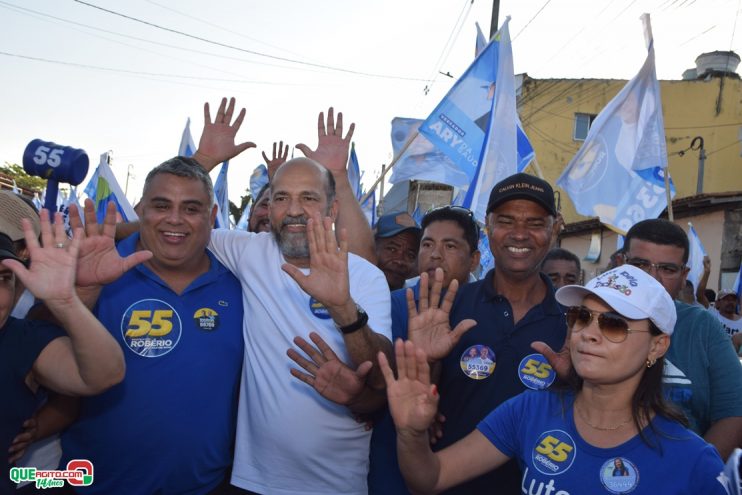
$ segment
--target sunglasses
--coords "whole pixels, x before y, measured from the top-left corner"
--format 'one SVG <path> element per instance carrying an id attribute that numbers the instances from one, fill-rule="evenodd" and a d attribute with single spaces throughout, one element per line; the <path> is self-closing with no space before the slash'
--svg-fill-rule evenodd
<path id="1" fill-rule="evenodd" d="M 460 216 L 465 217 L 475 225 L 476 229 L 477 237 L 479 236 L 479 224 L 475 220 L 473 211 L 467 208 L 459 206 L 453 205 L 447 205 L 445 206 L 438 207 L 430 209 L 426 212 L 426 216 L 432 213 L 442 211 L 446 211 L 454 213 Z"/>
<path id="2" fill-rule="evenodd" d="M 568 309 L 566 315 L 568 325 L 574 333 L 579 332 L 592 323 L 593 317 L 597 315 L 598 326 L 603 336 L 608 340 L 614 343 L 623 343 L 627 338 L 629 333 L 636 332 L 649 332 L 649 330 L 636 330 L 630 329 L 627 321 L 617 313 L 613 312 L 604 312 L 592 311 L 582 306 L 573 306 Z"/>

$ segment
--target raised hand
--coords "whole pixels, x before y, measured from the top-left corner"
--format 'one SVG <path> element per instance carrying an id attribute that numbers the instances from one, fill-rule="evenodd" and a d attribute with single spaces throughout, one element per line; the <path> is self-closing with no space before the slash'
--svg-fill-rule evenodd
<path id="1" fill-rule="evenodd" d="M 439 399 L 436 386 L 430 383 L 430 371 L 426 355 L 410 341 L 404 342 L 400 339 L 395 342 L 395 353 L 398 377 L 396 379 L 387 359 L 383 353 L 379 353 L 378 358 L 382 373 L 386 382 L 389 407 L 393 419 L 399 433 L 407 433 L 417 436 L 426 434 L 435 417 Z"/>
<path id="2" fill-rule="evenodd" d="M 265 152 L 262 152 L 262 156 L 266 163 L 269 180 L 272 180 L 273 176 L 280 165 L 282 165 L 287 159 L 289 150 L 289 146 L 287 143 L 284 148 L 283 140 L 278 143 L 274 142 L 273 145 L 273 155 L 272 160 L 268 158 Z"/>
<path id="3" fill-rule="evenodd" d="M 338 308 L 348 304 L 350 300 L 348 266 L 348 256 L 346 233 L 341 230 L 340 235 L 341 240 L 339 247 L 332 226 L 332 219 L 328 217 L 321 219 L 318 213 L 308 219 L 306 228 L 309 251 L 309 274 L 305 275 L 295 266 L 288 263 L 283 265 L 282 269 L 292 277 L 305 292 L 319 301 L 332 312 L 332 308 Z"/>
<path id="4" fill-rule="evenodd" d="M 66 304 L 75 299 L 74 284 L 76 265 L 80 239 L 75 237 L 70 241 L 65 233 L 62 215 L 58 212 L 54 214 L 55 225 L 50 224 L 49 213 L 45 208 L 40 211 L 41 236 L 42 244 L 40 245 L 33 231 L 30 221 L 24 218 L 22 224 L 26 243 L 30 254 L 31 264 L 28 269 L 18 261 L 9 259 L 2 260 L 2 264 L 8 267 L 36 297 L 43 300 L 50 306 L 54 304 Z"/>
<path id="5" fill-rule="evenodd" d="M 326 399 L 342 405 L 350 405 L 361 393 L 365 386 L 366 378 L 373 365 L 370 361 L 362 362 L 355 371 L 342 362 L 326 342 L 316 332 L 310 332 L 310 338 L 316 347 L 313 346 L 301 337 L 295 337 L 294 342 L 309 358 L 308 360 L 292 348 L 286 352 L 289 357 L 306 371 L 306 373 L 294 368 L 290 370 L 292 375 L 311 386 Z"/>
<path id="6" fill-rule="evenodd" d="M 552 368 L 560 379 L 565 380 L 569 375 L 572 365 L 570 350 L 568 345 L 569 339 L 569 333 L 568 333 L 563 346 L 560 350 L 556 352 L 552 350 L 550 346 L 544 342 L 538 341 L 531 342 L 531 348 L 543 355 Z"/>
<path id="7" fill-rule="evenodd" d="M 231 159 L 247 149 L 255 147 L 253 142 L 235 143 L 235 138 L 247 111 L 243 107 L 234 121 L 232 119 L 236 102 L 233 96 L 227 104 L 227 98 L 222 98 L 221 102 L 213 122 L 212 123 L 208 101 L 204 105 L 204 126 L 197 151 L 193 156 L 208 172 L 223 161 Z"/>
<path id="8" fill-rule="evenodd" d="M 98 225 L 94 208 L 94 204 L 90 199 L 86 199 L 84 207 L 85 225 L 83 229 L 76 204 L 70 206 L 70 224 L 80 241 L 78 256 L 76 279 L 76 286 L 84 288 L 101 286 L 114 281 L 134 266 L 149 259 L 153 254 L 149 251 L 138 251 L 124 258 L 120 256 L 115 246 L 114 238 L 116 226 L 116 208 L 113 202 L 108 203 L 106 214 L 103 225 Z"/>
<path id="9" fill-rule="evenodd" d="M 335 121 L 333 108 L 331 106 L 328 110 L 327 120 L 325 125 L 324 113 L 320 112 L 318 119 L 318 144 L 317 149 L 313 151 L 305 144 L 297 144 L 296 148 L 300 150 L 305 156 L 318 162 L 334 173 L 344 172 L 346 170 L 351 139 L 355 128 L 355 123 L 351 124 L 345 137 L 342 136 L 343 130 L 343 115 L 339 111 L 337 115 L 337 121 Z"/>
<path id="10" fill-rule="evenodd" d="M 443 273 L 442 269 L 437 268 L 432 289 L 429 294 L 428 274 L 424 272 L 420 275 L 420 290 L 419 309 L 415 304 L 414 297 L 412 289 L 407 289 L 408 321 L 408 337 L 418 348 L 422 349 L 431 361 L 440 360 L 449 354 L 465 332 L 476 325 L 476 321 L 471 319 L 461 320 L 452 332 L 449 319 L 451 309 L 458 287 L 458 281 L 453 279 L 442 301 L 440 297 L 442 289 Z"/>

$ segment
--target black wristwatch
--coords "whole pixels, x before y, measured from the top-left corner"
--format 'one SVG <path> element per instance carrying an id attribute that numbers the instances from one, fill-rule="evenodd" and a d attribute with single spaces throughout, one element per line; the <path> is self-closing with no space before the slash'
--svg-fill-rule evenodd
<path id="1" fill-rule="evenodd" d="M 344 326 L 340 326 L 336 324 L 336 328 L 343 334 L 350 334 L 359 330 L 365 326 L 368 322 L 368 316 L 366 312 L 360 306 L 356 304 L 357 314 L 357 320 L 350 324 Z"/>

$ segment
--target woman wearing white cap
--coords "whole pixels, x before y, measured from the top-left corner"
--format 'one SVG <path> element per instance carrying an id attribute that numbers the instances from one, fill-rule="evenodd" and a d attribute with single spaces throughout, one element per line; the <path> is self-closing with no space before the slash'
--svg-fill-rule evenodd
<path id="1" fill-rule="evenodd" d="M 663 356 L 668 349 L 676 318 L 673 300 L 655 279 L 633 266 L 624 265 L 606 272 L 582 286 L 565 286 L 556 292 L 557 301 L 568 307 L 567 318 L 570 328 L 569 345 L 573 368 L 572 377 L 557 391 L 528 391 L 504 403 L 485 418 L 471 434 L 447 448 L 433 454 L 426 434 L 435 414 L 438 400 L 435 385 L 431 385 L 426 355 L 410 342 L 395 344 L 398 374 L 396 380 L 386 360 L 379 357 L 387 383 L 390 408 L 397 428 L 399 465 L 412 492 L 439 492 L 500 466 L 511 458 L 517 458 L 523 472 L 521 493 L 532 495 L 560 495 L 598 493 L 727 494 L 726 480 L 721 474 L 724 465 L 713 447 L 683 426 L 684 416 L 666 403 L 662 393 Z"/>

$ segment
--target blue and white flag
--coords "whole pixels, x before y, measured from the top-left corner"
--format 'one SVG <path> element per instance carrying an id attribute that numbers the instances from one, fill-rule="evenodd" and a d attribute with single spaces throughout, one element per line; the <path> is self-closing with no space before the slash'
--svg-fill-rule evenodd
<path id="1" fill-rule="evenodd" d="M 246 205 L 235 227 L 236 230 L 240 230 L 247 231 L 249 226 L 249 214 L 251 209 L 251 205 Z"/>
<path id="2" fill-rule="evenodd" d="M 497 83 L 494 89 L 494 100 L 492 110 L 487 117 L 486 130 L 477 162 L 475 175 L 465 197 L 464 206 L 472 210 L 476 219 L 481 222 L 485 221 L 487 201 L 491 190 L 496 183 L 518 172 L 517 151 L 517 114 L 512 52 L 509 31 L 509 16 L 508 16 L 495 38 L 499 41 L 490 45 L 497 47 Z M 491 47 L 487 47 L 477 60 L 486 54 Z"/>
<path id="3" fill-rule="evenodd" d="M 417 222 L 418 225 L 421 225 L 423 218 L 425 215 L 420 209 L 419 203 L 418 205 L 416 205 L 414 210 L 411 215 L 413 219 Z"/>
<path id="4" fill-rule="evenodd" d="M 116 208 L 124 222 L 129 222 L 139 219 L 133 208 L 124 194 L 109 164 L 109 155 L 107 152 L 101 155 L 99 164 L 90 180 L 85 188 L 84 193 L 95 203 L 96 215 L 98 223 L 102 224 L 106 214 L 107 204 L 112 201 L 116 204 Z"/>
<path id="5" fill-rule="evenodd" d="M 487 40 L 484 35 L 478 23 L 479 22 L 475 22 L 476 31 L 475 54 L 475 59 L 483 51 L 487 44 Z"/>
<path id="6" fill-rule="evenodd" d="M 84 224 L 84 218 L 83 209 L 80 204 L 78 199 L 77 188 L 74 186 L 70 186 L 70 191 L 64 204 L 60 208 L 63 218 L 65 231 L 69 237 L 72 237 L 73 231 L 70 225 L 70 211 L 69 207 L 73 204 L 76 205 L 81 224 Z"/>
<path id="7" fill-rule="evenodd" d="M 361 208 L 368 222 L 372 229 L 375 227 L 376 222 L 377 218 L 376 205 L 376 189 L 374 189 L 368 196 L 365 201 L 361 204 Z"/>
<path id="8" fill-rule="evenodd" d="M 347 173 L 351 189 L 358 201 L 362 198 L 361 179 L 362 175 L 359 164 L 357 155 L 355 151 L 354 143 L 352 143 L 347 169 Z"/>
<path id="9" fill-rule="evenodd" d="M 694 296 L 704 272 L 703 261 L 704 258 L 707 254 L 699 237 L 691 222 L 688 222 L 689 229 L 688 233 L 689 247 L 689 258 L 688 265 L 690 269 L 687 278 L 693 285 L 694 291 Z"/>
<path id="10" fill-rule="evenodd" d="M 480 273 L 479 277 L 481 280 L 488 271 L 495 267 L 495 261 L 490 248 L 488 236 L 485 228 L 481 228 L 480 231 L 478 246 L 480 253 Z"/>
<path id="11" fill-rule="evenodd" d="M 267 168 L 263 163 L 255 168 L 250 177 L 249 182 L 250 191 L 253 202 L 257 201 L 259 193 L 264 186 L 269 183 L 269 178 Z"/>
<path id="12" fill-rule="evenodd" d="M 623 234 L 633 225 L 644 219 L 657 217 L 667 205 L 664 176 L 667 165 L 667 156 L 659 85 L 656 77 L 654 49 L 649 14 L 644 14 L 642 18 L 648 55 L 640 71 L 608 104 L 595 119 L 581 148 L 558 179 L 557 184 L 567 191 L 578 212 L 583 215 L 599 217 L 600 221 Z M 675 194 L 671 182 L 671 196 Z"/>
<path id="13" fill-rule="evenodd" d="M 471 180 L 469 176 L 463 171 L 443 152 L 417 131 L 424 121 L 417 119 L 396 117 L 392 121 L 392 129 L 391 134 L 393 153 L 397 159 L 392 171 L 389 181 L 394 184 L 408 180 L 426 180 L 450 185 L 456 187 L 467 187 Z M 410 138 L 412 142 L 404 149 Z"/>
<path id="14" fill-rule="evenodd" d="M 738 300 L 739 300 L 741 295 L 742 295 L 742 263 L 741 263 L 735 280 L 732 286 L 732 289 L 736 292 Z"/>
<path id="15" fill-rule="evenodd" d="M 229 161 L 224 161 L 222 165 L 216 181 L 214 185 L 214 195 L 217 206 L 217 215 L 215 221 L 215 228 L 221 228 L 230 229 L 229 207 L 228 192 L 227 178 L 229 167 Z"/>
<path id="16" fill-rule="evenodd" d="M 178 151 L 179 156 L 191 157 L 195 153 L 197 149 L 193 140 L 190 130 L 190 118 L 188 118 L 183 132 L 180 144 Z"/>

